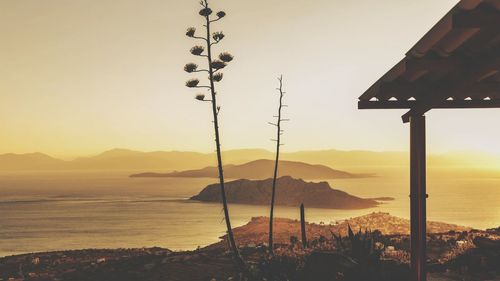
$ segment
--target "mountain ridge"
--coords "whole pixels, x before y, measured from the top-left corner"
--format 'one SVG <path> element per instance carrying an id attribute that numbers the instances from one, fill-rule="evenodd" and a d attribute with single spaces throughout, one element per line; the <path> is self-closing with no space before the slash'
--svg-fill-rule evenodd
<path id="1" fill-rule="evenodd" d="M 21 170 L 93 170 L 109 170 L 148 171 L 161 172 L 179 170 L 198 169 L 215 164 L 215 153 L 207 153 L 184 151 L 155 151 L 145 152 L 120 148 L 105 151 L 95 156 L 80 157 L 72 160 L 62 160 L 39 152 L 19 154 L 12 153 L 0 154 L 0 171 Z M 381 167 L 398 166 L 408 166 L 409 160 L 409 153 L 401 151 L 385 151 L 353 150 L 347 151 L 333 149 L 317 150 L 286 152 L 280 154 L 282 160 L 295 161 L 318 164 L 343 169 L 350 169 L 347 167 L 377 166 Z M 428 166 L 485 166 L 500 167 L 500 156 L 493 154 L 469 152 L 434 154 L 428 154 Z M 223 151 L 223 159 L 225 164 L 241 164 L 259 159 L 274 159 L 274 153 L 263 149 L 239 149 Z"/>
<path id="2" fill-rule="evenodd" d="M 367 177 L 370 175 L 360 174 L 354 174 L 344 171 L 333 169 L 324 165 L 314 164 L 310 164 L 298 161 L 281 160 L 279 163 L 279 176 L 292 176 L 297 178 L 312 179 L 327 179 L 350 178 L 356 178 Z M 241 179 L 265 179 L 271 177 L 275 161 L 266 159 L 259 159 L 239 165 L 232 164 L 224 165 L 224 173 L 226 178 Z M 199 177 L 218 178 L 218 169 L 214 166 L 209 166 L 201 169 L 180 171 L 180 172 L 175 171 L 170 173 L 142 173 L 129 175 L 134 178 L 141 177 L 186 177 L 195 178 Z"/>

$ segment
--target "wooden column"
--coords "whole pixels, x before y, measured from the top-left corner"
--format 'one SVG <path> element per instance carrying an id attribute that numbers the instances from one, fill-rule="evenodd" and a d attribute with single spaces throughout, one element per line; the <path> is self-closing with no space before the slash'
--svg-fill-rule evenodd
<path id="1" fill-rule="evenodd" d="M 425 124 L 425 116 L 412 116 L 410 119 L 410 182 L 411 234 L 411 268 L 413 281 L 426 281 L 426 200 L 427 196 L 426 191 L 426 147 Z"/>

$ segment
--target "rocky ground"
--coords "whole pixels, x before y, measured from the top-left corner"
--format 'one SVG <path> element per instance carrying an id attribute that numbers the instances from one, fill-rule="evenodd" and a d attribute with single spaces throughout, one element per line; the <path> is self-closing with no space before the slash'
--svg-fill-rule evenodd
<path id="1" fill-rule="evenodd" d="M 347 236 L 348 224 L 356 231 L 360 229 L 378 230 L 384 235 L 402 234 L 409 235 L 410 231 L 410 227 L 409 220 L 390 215 L 389 213 L 377 212 L 346 220 L 339 221 L 334 224 L 324 224 L 306 223 L 306 233 L 313 238 L 322 236 L 327 237 L 332 237 L 332 232 L 343 236 Z M 241 227 L 235 228 L 234 231 L 238 244 L 258 244 L 267 241 L 268 237 L 268 218 L 264 217 L 253 217 L 249 223 Z M 274 220 L 274 230 L 275 228 L 274 240 L 278 243 L 288 243 L 291 236 L 300 237 L 300 224 L 298 220 L 279 218 Z M 447 232 L 451 230 L 459 232 L 472 230 L 471 228 L 457 225 L 439 222 L 427 222 L 427 229 L 428 233 L 440 233 Z"/>
<path id="2" fill-rule="evenodd" d="M 265 242 L 267 241 L 267 218 L 255 218 L 246 225 L 235 229 L 235 234 L 243 257 L 247 263 L 249 274 L 257 280 L 324 280 L 363 280 L 360 274 L 368 274 L 371 280 L 408 280 L 409 246 L 408 221 L 382 213 L 374 213 L 332 225 L 316 224 L 307 224 L 308 248 L 304 249 L 299 239 L 299 222 L 285 219 L 277 219 L 275 227 L 277 247 L 273 259 L 267 255 Z M 226 248 L 226 243 L 220 242 L 195 251 L 173 252 L 162 248 L 71 251 L 29 254 L 0 258 L 0 281 L 13 280 L 93 280 L 112 281 L 143 280 L 147 281 L 166 280 L 239 280 L 239 274 Z M 500 280 L 500 228 L 483 231 L 442 223 L 429 223 L 428 250 L 428 263 L 430 280 L 442 281 L 455 280 Z M 370 238 L 373 243 L 371 250 L 366 255 L 352 252 L 353 244 L 348 240 L 348 223 L 356 233 L 359 228 L 365 229 L 380 230 L 370 232 Z M 373 251 L 379 253 L 374 260 Z M 344 238 L 339 242 L 338 233 Z M 336 233 L 337 239 L 331 234 Z"/>

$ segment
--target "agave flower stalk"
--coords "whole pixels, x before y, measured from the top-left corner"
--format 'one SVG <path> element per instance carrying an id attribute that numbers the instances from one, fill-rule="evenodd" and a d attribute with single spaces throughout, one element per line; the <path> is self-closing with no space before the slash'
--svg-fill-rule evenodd
<path id="1" fill-rule="evenodd" d="M 272 185 L 271 204 L 270 210 L 269 229 L 269 252 L 273 255 L 273 221 L 275 200 L 276 186 L 277 181 L 279 160 L 280 148 L 283 144 L 281 142 L 281 136 L 283 133 L 281 126 L 283 121 L 288 121 L 288 119 L 282 119 L 282 110 L 286 105 L 283 104 L 283 97 L 285 93 L 283 90 L 283 80 L 281 75 L 278 79 L 279 83 L 279 88 L 277 88 L 279 95 L 279 104 L 277 116 L 275 116 L 277 119 L 276 123 L 268 123 L 276 127 L 276 139 L 272 140 L 276 142 L 276 150 L 274 170 L 273 177 Z"/>
<path id="2" fill-rule="evenodd" d="M 211 23 L 218 21 L 224 17 L 226 13 L 222 11 L 217 12 L 213 17 L 213 12 L 209 6 L 208 0 L 203 0 L 199 3 L 203 8 L 198 12 L 205 20 L 204 26 L 206 34 L 202 36 L 195 35 L 196 29 L 192 27 L 187 30 L 186 36 L 203 41 L 206 46 L 196 45 L 190 51 L 192 55 L 199 57 L 205 57 L 207 60 L 206 70 L 199 70 L 197 65 L 193 63 L 188 63 L 185 67 L 185 71 L 189 73 L 204 71 L 208 72 L 208 85 L 199 85 L 199 79 L 192 79 L 187 82 L 186 86 L 192 88 L 206 88 L 211 98 L 207 100 L 204 94 L 196 94 L 195 100 L 210 102 L 212 107 L 213 123 L 215 135 L 215 140 L 220 189 L 221 189 L 221 200 L 223 205 L 224 217 L 226 223 L 228 240 L 233 256 L 239 265 L 243 264 L 236 245 L 231 225 L 224 184 L 224 177 L 221 151 L 219 127 L 219 116 L 220 107 L 217 103 L 217 95 L 215 83 L 222 81 L 223 75 L 220 71 L 234 58 L 228 53 L 223 53 L 219 55 L 219 59 L 213 59 L 213 45 L 218 44 L 226 36 L 221 32 L 211 33 Z"/>

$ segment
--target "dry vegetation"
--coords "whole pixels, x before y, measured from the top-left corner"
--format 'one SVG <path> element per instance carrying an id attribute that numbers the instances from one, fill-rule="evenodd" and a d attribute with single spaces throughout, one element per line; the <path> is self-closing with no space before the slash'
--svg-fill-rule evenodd
<path id="1" fill-rule="evenodd" d="M 276 245 L 274 256 L 268 255 L 266 244 L 267 240 L 268 218 L 255 218 L 246 225 L 235 229 L 235 235 L 239 238 L 240 252 L 248 266 L 247 280 L 315 280 L 408 280 L 409 239 L 407 221 L 384 213 L 375 213 L 355 218 L 332 225 L 308 224 L 308 248 L 303 248 L 298 238 L 298 221 L 276 218 Z M 0 262 L 0 280 L 104 280 L 108 281 L 123 280 L 163 281 L 168 280 L 240 280 L 240 274 L 236 271 L 226 243 L 220 242 L 198 250 L 183 252 L 172 252 L 165 249 L 91 250 L 32 254 L 2 258 Z M 473 230 L 469 228 L 436 222 L 429 225 L 432 233 L 428 235 L 428 262 L 430 274 L 437 280 L 497 280 L 500 276 L 500 228 L 486 231 Z M 354 231 L 348 234 L 349 225 Z M 360 225 L 363 231 L 356 230 Z"/>

